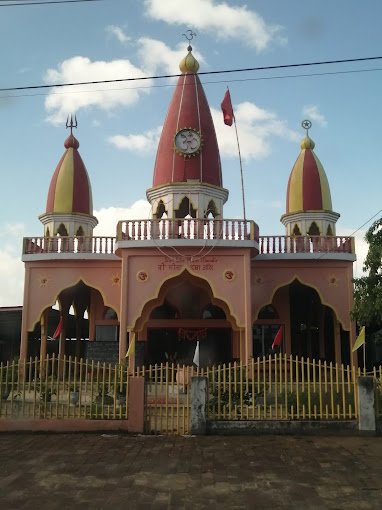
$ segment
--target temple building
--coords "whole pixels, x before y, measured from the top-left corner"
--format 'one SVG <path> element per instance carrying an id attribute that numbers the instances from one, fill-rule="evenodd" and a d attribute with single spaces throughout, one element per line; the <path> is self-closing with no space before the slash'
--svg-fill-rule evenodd
<path id="1" fill-rule="evenodd" d="M 277 352 L 346 363 L 350 362 L 356 330 L 351 320 L 353 263 L 355 259 L 354 239 L 335 235 L 339 214 L 333 211 L 329 183 L 323 167 L 314 150 L 315 145 L 309 134 L 310 122 L 305 123 L 306 133 L 301 142 L 301 148 L 286 185 L 286 209 L 280 220 L 286 229 L 284 235 L 262 236 L 254 220 L 225 218 L 223 209 L 230 192 L 224 187 L 218 144 L 208 102 L 198 75 L 199 65 L 189 45 L 187 54 L 180 64 L 181 73 L 170 102 L 159 143 L 153 171 L 152 186 L 146 191 L 152 212 L 151 220 L 119 220 L 114 237 L 97 237 L 92 234 L 98 220 L 94 217 L 90 178 L 79 152 L 79 143 L 73 134 L 74 121 L 69 122 L 70 134 L 64 143 L 65 151 L 54 172 L 49 187 L 45 211 L 39 218 L 43 226 L 41 237 L 24 238 L 25 283 L 20 354 L 22 360 L 32 354 L 45 355 L 52 352 L 108 361 L 124 361 L 130 345 L 129 366 L 169 361 L 191 364 L 198 341 L 201 365 L 238 360 L 244 360 Z M 49 330 L 47 318 L 51 309 L 58 301 L 61 318 L 55 333 Z M 36 328 L 40 329 L 39 349 L 27 339 Z M 69 316 L 75 316 L 75 338 L 68 339 Z M 272 344 L 278 331 L 281 344 L 272 349 Z"/>

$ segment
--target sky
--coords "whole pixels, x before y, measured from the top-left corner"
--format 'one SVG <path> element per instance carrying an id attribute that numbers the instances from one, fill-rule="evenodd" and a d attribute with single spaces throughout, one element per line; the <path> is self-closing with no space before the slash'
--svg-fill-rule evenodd
<path id="1" fill-rule="evenodd" d="M 189 29 L 194 31 L 193 52 L 204 72 L 381 56 L 381 35 L 382 3 L 378 0 L 287 0 L 225 0 L 107 0 L 61 4 L 6 6 L 9 1 L 0 1 L 0 89 L 126 78 L 138 78 L 179 73 L 178 62 L 186 55 L 187 41 L 183 35 Z M 236 119 L 242 158 L 247 218 L 259 223 L 260 235 L 283 235 L 285 231 L 279 219 L 284 212 L 288 177 L 300 150 L 299 143 L 305 132 L 300 126 L 303 119 L 313 122 L 309 134 L 316 144 L 315 152 L 324 166 L 330 185 L 334 211 L 341 214 L 337 227 L 337 235 L 355 235 L 358 259 L 354 266 L 354 274 L 360 276 L 367 247 L 362 239 L 370 222 L 359 228 L 381 209 L 382 153 L 380 146 L 382 60 L 364 62 L 270 70 L 200 75 L 211 108 L 221 154 L 224 186 L 231 192 L 223 211 L 226 218 L 242 218 L 240 171 L 234 127 L 224 126 L 220 107 L 226 88 L 230 88 Z M 63 143 L 68 134 L 65 125 L 67 114 L 77 114 L 78 127 L 74 134 L 80 142 L 79 150 L 92 182 L 94 213 L 100 222 L 93 235 L 115 235 L 117 220 L 151 217 L 145 190 L 151 186 L 157 144 L 175 82 L 172 78 L 61 88 L 0 91 L 1 203 L 0 232 L 0 306 L 22 305 L 24 270 L 21 255 L 23 237 L 43 235 L 43 227 L 38 218 L 44 212 L 50 179 L 64 151 Z"/>

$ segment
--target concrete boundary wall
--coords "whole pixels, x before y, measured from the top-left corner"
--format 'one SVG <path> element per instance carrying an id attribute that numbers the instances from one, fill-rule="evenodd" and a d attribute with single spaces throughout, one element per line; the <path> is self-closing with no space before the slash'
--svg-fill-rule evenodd
<path id="1" fill-rule="evenodd" d="M 287 435 L 353 435 L 357 434 L 357 423 L 355 420 L 347 421 L 312 421 L 308 420 L 292 421 L 261 420 L 249 421 L 244 420 L 242 421 L 207 421 L 207 433 L 213 435 L 249 435 L 264 434 Z"/>

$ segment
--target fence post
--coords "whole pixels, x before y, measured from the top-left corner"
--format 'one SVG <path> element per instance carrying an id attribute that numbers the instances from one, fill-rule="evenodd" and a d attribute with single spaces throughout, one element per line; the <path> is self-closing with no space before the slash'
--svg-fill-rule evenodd
<path id="1" fill-rule="evenodd" d="M 375 402 L 375 387 L 374 378 L 370 376 L 361 376 L 357 378 L 358 400 L 358 423 L 359 431 L 370 432 L 376 432 Z"/>
<path id="2" fill-rule="evenodd" d="M 191 434 L 200 435 L 206 434 L 206 428 L 207 384 L 207 378 L 205 377 L 195 376 L 191 378 Z"/>
<path id="3" fill-rule="evenodd" d="M 128 384 L 128 431 L 136 433 L 144 433 L 144 415 L 145 411 L 144 400 L 144 393 L 145 381 L 144 377 L 140 376 L 130 377 Z"/>

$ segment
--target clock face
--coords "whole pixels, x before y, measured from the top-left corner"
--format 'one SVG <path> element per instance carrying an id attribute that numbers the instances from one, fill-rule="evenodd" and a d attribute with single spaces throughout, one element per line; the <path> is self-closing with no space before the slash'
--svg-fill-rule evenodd
<path id="1" fill-rule="evenodd" d="M 200 152 L 201 146 L 201 137 L 200 133 L 192 129 L 183 129 L 178 132 L 175 136 L 174 142 L 176 151 L 181 154 L 185 156 L 190 156 L 195 155 Z"/>

